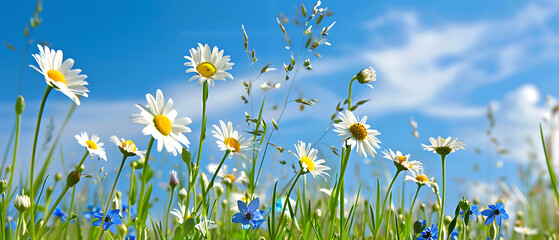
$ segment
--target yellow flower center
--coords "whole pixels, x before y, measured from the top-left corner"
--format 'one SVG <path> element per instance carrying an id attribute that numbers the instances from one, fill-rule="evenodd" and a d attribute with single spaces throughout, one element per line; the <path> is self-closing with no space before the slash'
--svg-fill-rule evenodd
<path id="1" fill-rule="evenodd" d="M 232 152 L 239 152 L 240 150 L 240 144 L 237 139 L 233 138 L 226 138 L 224 141 L 225 145 L 229 148 L 231 148 L 233 149 Z"/>
<path id="2" fill-rule="evenodd" d="M 204 62 L 196 66 L 196 69 L 198 73 L 204 77 L 209 78 L 213 76 L 216 72 L 216 68 L 212 63 L 208 62 Z"/>
<path id="3" fill-rule="evenodd" d="M 314 171 L 315 169 L 315 165 L 313 161 L 309 158 L 307 156 L 303 156 L 300 160 L 301 163 L 305 163 L 307 165 L 307 169 L 311 171 Z"/>
<path id="4" fill-rule="evenodd" d="M 229 174 L 227 175 L 226 175 L 223 177 L 227 182 L 232 183 L 234 182 L 235 178 L 233 175 L 234 174 Z"/>
<path id="5" fill-rule="evenodd" d="M 85 142 L 87 146 L 87 148 L 92 149 L 98 149 L 97 144 L 91 140 L 88 140 Z"/>
<path id="6" fill-rule="evenodd" d="M 358 140 L 362 140 L 366 139 L 367 135 L 367 130 L 364 126 L 359 123 L 355 123 L 349 127 L 349 131 L 351 132 L 353 138 L 357 139 Z"/>
<path id="7" fill-rule="evenodd" d="M 165 136 L 167 136 L 171 133 L 172 127 L 171 121 L 165 116 L 161 115 L 156 115 L 153 120 L 155 127 L 159 132 Z"/>
<path id="8" fill-rule="evenodd" d="M 52 69 L 47 72 L 47 76 L 54 81 L 58 82 L 62 82 L 62 83 L 66 84 L 66 82 L 65 78 L 63 74 L 57 70 Z"/>
<path id="9" fill-rule="evenodd" d="M 419 174 L 421 175 L 416 176 L 416 180 L 420 182 L 429 182 L 428 177 L 423 174 Z"/>
<path id="10" fill-rule="evenodd" d="M 122 147 L 125 148 L 130 148 L 128 147 L 132 146 L 132 150 L 133 152 L 137 151 L 136 145 L 132 142 L 134 141 L 129 140 L 125 140 L 127 141 L 122 142 Z"/>
<path id="11" fill-rule="evenodd" d="M 407 158 L 404 156 L 397 156 L 399 163 L 401 164 L 405 161 L 407 161 Z"/>

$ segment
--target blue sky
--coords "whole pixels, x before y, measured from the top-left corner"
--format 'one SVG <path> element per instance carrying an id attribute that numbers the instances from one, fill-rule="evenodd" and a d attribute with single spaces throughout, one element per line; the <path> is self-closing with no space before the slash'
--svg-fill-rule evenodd
<path id="1" fill-rule="evenodd" d="M 546 95 L 556 96 L 559 52 L 559 4 L 548 1 L 471 1 L 461 4 L 455 2 L 381 1 L 330 2 L 325 0 L 322 4 L 335 14 L 323 24 L 335 23 L 328 38 L 332 46 L 319 48 L 322 59 L 310 58 L 314 70 L 297 75 L 292 101 L 300 96 L 319 99 L 319 103 L 301 113 L 295 103 L 290 102 L 280 125 L 280 137 L 271 140 L 291 150 L 297 139 L 313 143 L 325 129 L 336 104 L 346 96 L 348 80 L 363 67 L 372 66 L 378 71 L 373 90 L 363 86 L 355 86 L 354 98 L 372 100 L 355 112 L 360 116 L 367 115 L 371 126 L 380 131 L 381 149 L 392 149 L 411 153 L 413 158 L 424 162 L 426 173 L 440 179 L 440 165 L 436 156 L 421 149 L 419 143 L 427 143 L 430 136 L 457 136 L 469 146 L 449 157 L 448 172 L 451 187 L 447 195 L 456 200 L 463 194 L 469 196 L 490 191 L 457 180 L 477 180 L 478 186 L 495 185 L 494 181 L 501 177 L 516 179 L 516 164 L 527 164 L 526 136 L 532 137 L 538 145 L 537 124 L 556 101 L 552 98 L 546 103 Z M 243 93 L 242 81 L 254 78 L 262 66 L 268 63 L 280 70 L 266 74 L 259 80 L 282 81 L 282 63 L 289 60 L 290 52 L 284 48 L 285 42 L 275 19 L 280 12 L 292 17 L 300 1 L 246 1 L 242 5 L 234 1 L 215 2 L 211 6 L 202 1 L 45 1 L 41 15 L 43 22 L 33 33 L 34 42 L 47 41 L 55 48 L 63 50 L 65 58 L 72 57 L 88 77 L 90 97 L 82 101 L 65 132 L 62 142 L 67 162 L 76 162 L 83 152 L 72 136 L 82 131 L 100 134 L 109 153 L 109 163 L 99 163 L 111 171 L 116 171 L 120 157 L 108 139 L 112 134 L 133 139 L 142 147 L 146 147 L 149 138 L 141 135 L 141 126 L 130 124 L 128 115 L 138 112 L 133 104 L 145 102 L 144 95 L 162 89 L 166 97 L 173 97 L 180 116 L 191 116 L 193 133 L 187 135 L 195 152 L 200 122 L 200 88 L 193 82 L 187 82 L 191 75 L 185 73 L 184 55 L 199 42 L 224 49 L 235 64 L 231 72 L 236 79 L 217 83 L 210 93 L 209 110 L 209 124 L 215 124 L 221 119 L 234 122 L 244 130 L 244 111 L 251 112 L 250 105 L 243 105 L 238 95 Z M 4 85 L 0 90 L 1 119 L 0 146 L 5 146 L 13 123 L 13 102 L 15 98 L 23 43 L 23 29 L 34 9 L 35 2 L 4 0 L 0 16 L 2 27 L 0 39 L 15 45 L 16 53 L 5 47 L 0 48 L 1 71 Z M 22 93 L 28 103 L 23 118 L 22 141 L 30 143 L 37 110 L 45 85 L 43 77 L 26 65 L 34 64 L 30 55 L 39 51 L 32 44 L 25 62 Z M 485 133 L 489 122 L 485 117 L 488 104 L 494 107 L 497 124 L 494 133 L 511 153 L 497 159 Z M 377 157 L 370 166 L 355 154 L 352 160 L 366 184 L 373 185 L 376 171 L 384 176 L 388 162 Z M 49 97 L 44 119 L 53 117 L 56 125 L 62 121 L 71 101 L 57 91 Z M 287 155 L 270 154 L 264 170 L 276 177 L 288 175 L 290 167 L 278 165 L 278 160 L 294 161 Z M 330 153 L 328 145 L 340 146 L 339 138 L 331 131 L 318 147 L 332 168 L 337 169 L 338 159 Z M 249 48 L 254 48 L 260 61 L 251 67 L 242 47 L 242 23 L 249 34 Z M 271 104 L 280 104 L 289 84 L 284 82 L 282 88 L 269 94 L 267 116 L 277 118 L 278 112 L 271 110 Z M 178 157 L 171 157 L 153 164 L 161 169 L 163 183 L 167 181 L 167 172 L 180 162 Z M 208 154 L 204 161 L 209 161 L 217 150 L 213 138 L 209 137 L 204 148 Z M 418 122 L 420 137 L 417 141 L 411 135 L 410 116 Z M 31 144 L 20 144 L 20 156 L 26 156 Z M 291 36 L 301 35 L 291 23 L 286 26 Z M 475 147 L 484 150 L 484 155 L 475 154 Z M 502 168 L 495 168 L 497 160 L 504 163 Z M 474 165 L 479 165 L 483 170 L 473 171 Z M 309 9 L 314 2 L 304 1 Z M 254 99 L 261 99 L 261 93 L 257 93 Z M 427 198 L 431 195 L 425 191 L 422 195 Z M 27 166 L 23 159 L 20 167 Z"/>

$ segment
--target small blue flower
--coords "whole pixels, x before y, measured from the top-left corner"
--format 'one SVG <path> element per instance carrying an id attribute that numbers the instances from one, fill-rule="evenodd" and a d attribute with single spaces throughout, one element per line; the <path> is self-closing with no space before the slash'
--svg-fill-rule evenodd
<path id="1" fill-rule="evenodd" d="M 255 198 L 247 207 L 245 203 L 239 200 L 237 203 L 238 205 L 239 212 L 234 214 L 232 218 L 232 223 L 241 223 L 244 230 L 248 229 L 252 224 L 253 229 L 258 228 L 265 220 L 263 215 L 264 211 L 258 210 L 259 202 L 259 198 Z"/>
<path id="2" fill-rule="evenodd" d="M 92 204 L 88 204 L 88 210 L 90 211 L 83 212 L 84 217 L 88 220 L 87 221 L 91 222 L 92 219 L 96 213 L 101 213 L 101 208 L 97 206 L 93 206 Z"/>
<path id="3" fill-rule="evenodd" d="M 509 216 L 506 211 L 502 202 L 499 202 L 495 205 L 488 205 L 489 209 L 487 209 L 481 212 L 482 215 L 487 217 L 485 221 L 485 225 L 489 225 L 490 224 L 495 220 L 496 220 L 497 225 L 501 225 L 501 219 L 505 219 L 505 220 L 509 218 Z"/>
<path id="4" fill-rule="evenodd" d="M 475 215 L 480 215 L 480 213 L 478 209 L 478 207 L 479 206 L 475 205 L 471 207 L 470 211 L 469 215 L 470 213 L 470 218 L 472 221 L 476 221 L 477 220 L 477 216 Z M 464 214 L 462 210 L 460 210 L 460 215 L 463 215 Z"/>
<path id="5" fill-rule="evenodd" d="M 452 240 L 458 240 L 459 234 L 457 230 L 455 229 L 451 234 L 449 239 Z"/>
<path id="6" fill-rule="evenodd" d="M 98 219 L 100 220 L 93 221 L 92 226 L 100 226 L 102 221 L 103 223 L 102 227 L 105 231 L 108 229 L 112 232 L 116 234 L 117 230 L 115 225 L 119 225 L 123 224 L 123 222 L 119 214 L 120 210 L 116 209 L 117 210 L 109 210 L 103 221 L 101 220 L 100 219 L 103 218 L 103 213 L 95 213 L 94 218 Z"/>
<path id="7" fill-rule="evenodd" d="M 436 225 L 433 224 L 431 227 L 427 227 L 416 240 L 436 240 L 437 238 L 438 230 L 437 228 L 438 224 Z"/>
<path id="8" fill-rule="evenodd" d="M 53 215 L 58 216 L 56 217 L 60 217 L 60 219 L 61 219 L 64 224 L 66 220 L 68 215 L 66 215 L 68 214 L 59 208 L 57 208 L 53 211 Z"/>
<path id="9" fill-rule="evenodd" d="M 275 212 L 281 212 L 283 208 L 283 203 L 282 198 L 280 198 L 276 201 L 275 206 Z"/>

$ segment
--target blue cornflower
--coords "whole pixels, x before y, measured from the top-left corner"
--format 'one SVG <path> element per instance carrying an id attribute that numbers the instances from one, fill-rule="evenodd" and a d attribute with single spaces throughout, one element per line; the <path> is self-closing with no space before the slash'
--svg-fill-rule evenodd
<path id="1" fill-rule="evenodd" d="M 475 205 L 471 207 L 470 211 L 469 215 L 470 213 L 470 218 L 472 221 L 476 221 L 477 220 L 477 216 L 475 215 L 480 215 L 480 213 L 478 209 L 478 207 L 479 206 Z M 460 215 L 463 215 L 464 214 L 462 210 L 460 210 Z"/>
<path id="2" fill-rule="evenodd" d="M 497 225 L 501 225 L 501 218 L 505 219 L 505 220 L 509 218 L 509 216 L 506 211 L 502 202 L 499 202 L 495 205 L 488 205 L 489 209 L 487 209 L 481 212 L 482 215 L 487 217 L 485 221 L 485 225 L 489 225 L 490 224 L 495 220 L 496 220 Z"/>
<path id="3" fill-rule="evenodd" d="M 104 220 L 99 220 L 103 217 L 103 213 L 95 213 L 94 218 L 100 219 L 95 221 L 92 224 L 92 226 L 100 226 L 102 221 L 103 223 L 102 227 L 105 230 L 109 229 L 112 232 L 116 234 L 117 230 L 115 225 L 119 225 L 123 224 L 123 222 L 119 214 L 120 210 L 116 209 L 117 210 L 109 210 Z"/>
<path id="4" fill-rule="evenodd" d="M 253 229 L 258 228 L 265 220 L 263 215 L 264 211 L 258 210 L 259 202 L 259 198 L 255 198 L 247 207 L 245 203 L 239 200 L 237 203 L 238 205 L 239 212 L 234 214 L 232 218 L 232 223 L 241 223 L 244 230 L 248 229 L 252 224 Z"/>
<path id="5" fill-rule="evenodd" d="M 416 240 L 436 240 L 437 238 L 438 230 L 437 228 L 438 224 L 436 225 L 433 224 L 431 227 L 427 227 Z"/>
<path id="6" fill-rule="evenodd" d="M 58 216 L 56 217 L 60 217 L 60 219 L 61 219 L 64 224 L 66 220 L 68 215 L 66 215 L 68 214 L 59 208 L 57 208 L 53 211 L 53 215 Z"/>
<path id="7" fill-rule="evenodd" d="M 92 219 L 96 213 L 101 213 L 101 208 L 97 206 L 93 206 L 92 204 L 88 204 L 88 210 L 90 211 L 83 212 L 84 217 L 88 220 L 87 221 L 91 222 Z"/>

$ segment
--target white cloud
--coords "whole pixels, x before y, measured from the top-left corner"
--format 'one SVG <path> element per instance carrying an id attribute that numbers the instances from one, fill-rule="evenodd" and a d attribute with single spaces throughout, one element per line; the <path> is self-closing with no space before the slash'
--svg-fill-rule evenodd
<path id="1" fill-rule="evenodd" d="M 501 146 L 509 152 L 504 158 L 527 164 L 531 159 L 527 154 L 535 152 L 538 156 L 538 161 L 543 161 L 543 152 L 540 138 L 539 125 L 544 119 L 548 119 L 552 108 L 557 103 L 555 99 L 548 97 L 547 101 L 543 100 L 538 89 L 533 84 L 525 84 L 508 93 L 502 99 L 491 101 L 490 106 L 492 107 L 495 122 L 495 126 L 492 130 L 492 135 L 499 140 Z M 465 142 L 469 142 L 472 148 L 476 147 L 484 150 L 488 150 L 487 146 L 493 146 L 486 135 L 485 128 L 475 131 L 462 132 Z M 545 132 L 549 133 L 548 124 L 543 123 L 543 127 Z"/>
<path id="2" fill-rule="evenodd" d="M 391 11 L 367 24 L 367 28 L 374 30 L 381 27 L 394 26 L 398 29 L 404 29 L 403 34 L 405 40 L 391 44 L 389 38 L 374 44 L 381 47 L 370 46 L 364 54 L 357 54 L 359 58 L 366 58 L 376 68 L 378 81 L 374 96 L 376 104 L 367 105 L 369 111 L 378 113 L 395 111 L 416 110 L 437 117 L 479 117 L 483 115 L 485 106 L 470 106 L 461 99 L 475 89 L 506 78 L 549 60 L 559 58 L 559 36 L 548 29 L 549 20 L 559 12 L 559 3 L 529 3 L 512 16 L 503 19 L 461 23 L 448 23 L 434 26 L 422 23 L 418 13 L 411 11 Z M 467 111 L 459 110 L 466 107 Z"/>

